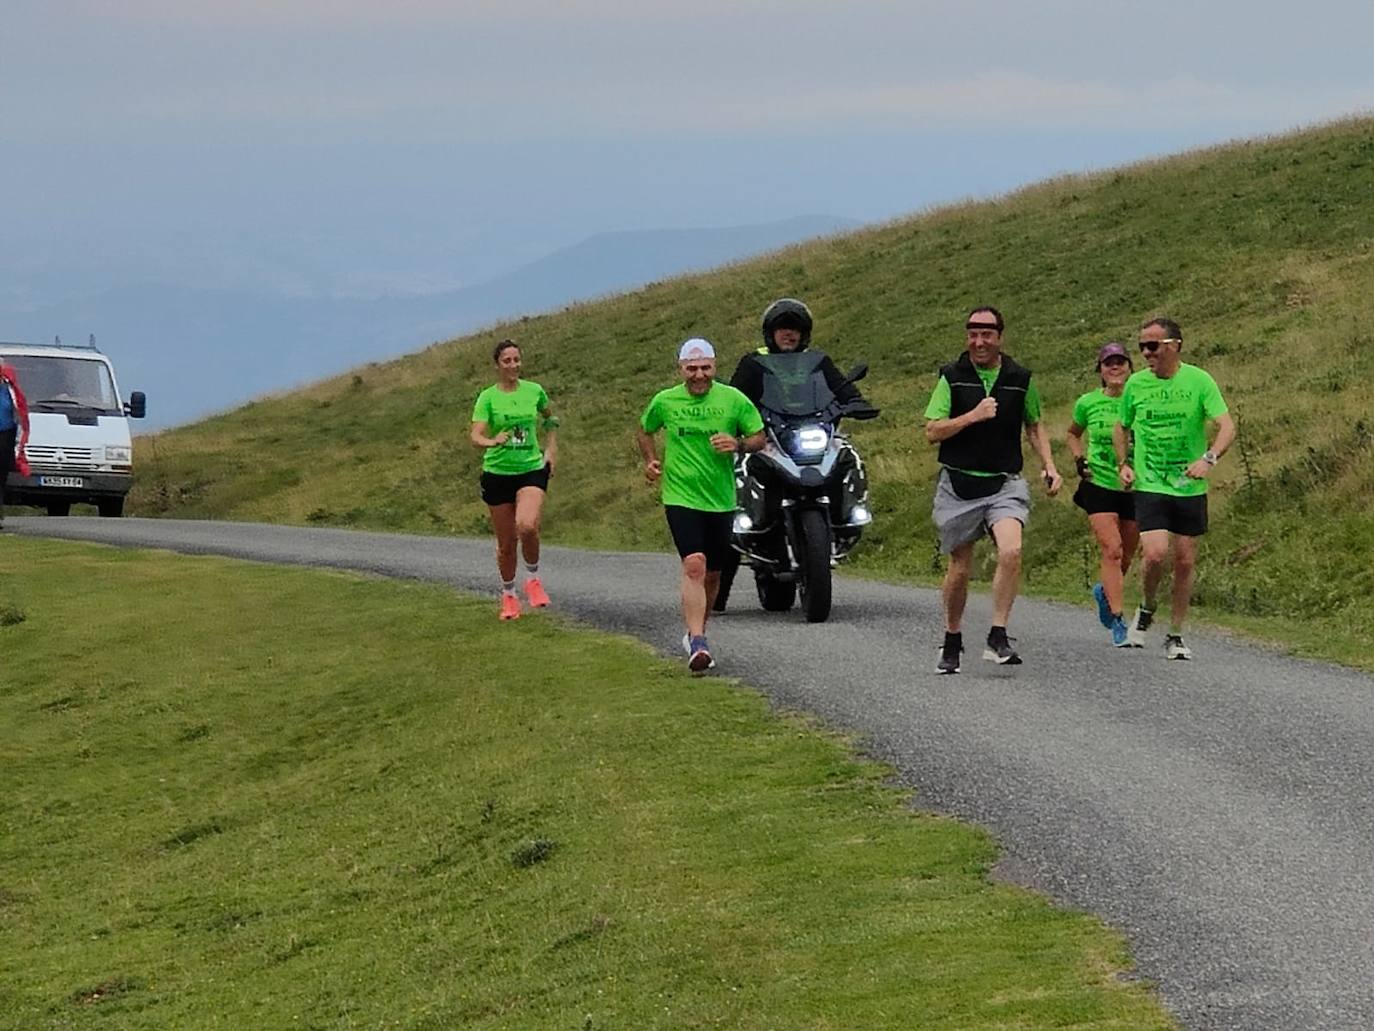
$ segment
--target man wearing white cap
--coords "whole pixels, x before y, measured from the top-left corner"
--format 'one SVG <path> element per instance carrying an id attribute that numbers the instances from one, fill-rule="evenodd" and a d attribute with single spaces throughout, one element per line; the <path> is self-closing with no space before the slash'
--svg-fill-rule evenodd
<path id="1" fill-rule="evenodd" d="M 715 348 L 701 337 L 684 341 L 677 355 L 682 384 L 656 393 L 644 411 L 636 434 L 648 483 L 662 482 L 662 498 L 670 531 L 682 561 L 681 598 L 686 631 L 683 641 L 691 671 L 701 672 L 715 665 L 705 637 L 706 619 L 719 584 L 720 572 L 731 550 L 731 531 L 736 503 L 733 464 L 734 453 L 759 451 L 765 444 L 762 418 L 752 402 L 739 390 L 715 381 Z M 660 461 L 652 434 L 664 430 L 664 454 Z"/>

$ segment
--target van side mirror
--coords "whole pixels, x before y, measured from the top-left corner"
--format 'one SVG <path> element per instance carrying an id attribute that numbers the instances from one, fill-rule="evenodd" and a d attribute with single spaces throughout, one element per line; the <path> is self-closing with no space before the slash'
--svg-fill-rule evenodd
<path id="1" fill-rule="evenodd" d="M 850 371 L 847 378 L 850 383 L 856 382 L 864 378 L 869 371 L 867 363 L 863 362 L 858 362 Z"/>
<path id="2" fill-rule="evenodd" d="M 134 391 L 130 394 L 129 401 L 125 403 L 124 408 L 125 414 L 132 418 L 144 418 L 146 415 L 146 398 L 144 393 L 140 391 Z"/>

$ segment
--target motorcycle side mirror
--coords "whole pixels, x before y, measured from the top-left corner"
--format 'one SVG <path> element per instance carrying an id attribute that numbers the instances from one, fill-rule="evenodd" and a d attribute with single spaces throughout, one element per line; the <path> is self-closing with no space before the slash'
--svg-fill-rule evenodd
<path id="1" fill-rule="evenodd" d="M 869 371 L 867 363 L 863 362 L 858 362 L 851 370 L 848 376 L 848 381 L 852 383 L 863 379 Z"/>

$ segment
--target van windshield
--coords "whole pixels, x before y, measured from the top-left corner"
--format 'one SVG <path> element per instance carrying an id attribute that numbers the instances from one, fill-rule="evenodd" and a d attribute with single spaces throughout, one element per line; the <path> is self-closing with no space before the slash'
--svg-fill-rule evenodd
<path id="1" fill-rule="evenodd" d="M 123 414 L 108 367 L 103 361 L 61 356 L 6 355 L 4 360 L 15 368 L 19 386 L 25 395 L 31 409 L 42 411 L 91 411 L 103 414 Z"/>

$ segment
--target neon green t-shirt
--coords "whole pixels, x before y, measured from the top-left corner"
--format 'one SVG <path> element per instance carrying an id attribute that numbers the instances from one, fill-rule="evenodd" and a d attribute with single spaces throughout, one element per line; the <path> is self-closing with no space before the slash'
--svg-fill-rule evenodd
<path id="1" fill-rule="evenodd" d="M 648 434 L 664 429 L 662 503 L 710 512 L 734 511 L 736 504 L 732 454 L 715 452 L 709 438 L 718 432 L 740 437 L 752 435 L 763 429 L 762 418 L 752 402 L 740 390 L 714 381 L 711 388 L 701 396 L 693 396 L 683 384 L 661 391 L 654 396 L 641 416 L 641 426 Z"/>
<path id="2" fill-rule="evenodd" d="M 1134 434 L 1133 468 L 1136 475 L 1135 490 L 1181 497 L 1204 495 L 1207 491 L 1208 480 L 1187 478 L 1184 470 L 1207 450 L 1206 422 L 1229 411 L 1217 385 L 1208 372 L 1183 362 L 1171 378 L 1161 379 L 1148 369 L 1136 372 L 1126 382 L 1121 401 L 1120 422 Z"/>
<path id="3" fill-rule="evenodd" d="M 1084 441 L 1090 482 L 1105 489 L 1117 491 L 1122 490 L 1118 472 L 1118 464 L 1113 442 L 1113 428 L 1119 420 L 1121 398 L 1108 396 L 1101 387 L 1079 397 L 1075 403 L 1072 415 L 1073 423 L 1084 430 Z"/>
<path id="4" fill-rule="evenodd" d="M 490 386 L 479 394 L 473 409 L 472 423 L 486 423 L 488 436 L 495 436 L 504 431 L 510 434 L 504 444 L 484 450 L 482 471 L 503 475 L 518 475 L 539 469 L 544 464 L 544 457 L 538 441 L 537 422 L 540 414 L 548 410 L 550 404 L 548 396 L 539 384 L 521 379 L 513 392 L 505 392 L 497 385 Z"/>
<path id="5" fill-rule="evenodd" d="M 941 374 L 938 378 L 924 414 L 927 420 L 946 419 L 950 417 L 952 398 L 949 382 Z M 1029 426 L 1038 423 L 1041 418 L 1041 400 L 1033 376 L 1027 386 L 1023 415 L 1024 424 Z M 975 370 L 983 384 L 985 392 L 990 394 L 1001 367 L 986 368 L 974 365 Z M 975 476 L 999 476 L 1003 474 L 971 470 L 957 470 Z"/>

